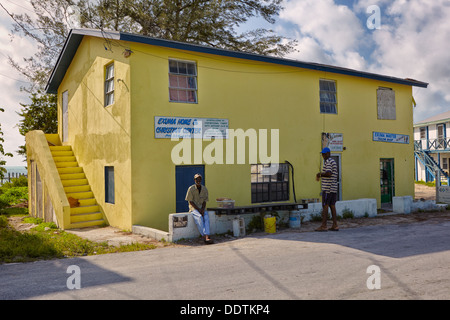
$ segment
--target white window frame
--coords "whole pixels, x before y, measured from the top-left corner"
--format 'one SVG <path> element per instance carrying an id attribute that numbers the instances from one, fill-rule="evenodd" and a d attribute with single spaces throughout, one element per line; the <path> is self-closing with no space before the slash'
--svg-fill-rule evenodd
<path id="1" fill-rule="evenodd" d="M 337 83 L 335 80 L 327 79 L 319 79 L 319 101 L 320 113 L 325 114 L 337 114 L 338 112 L 337 87 Z M 334 87 L 335 90 L 322 90 L 322 83 L 333 83 Z M 334 95 L 334 102 L 333 99 L 323 99 L 324 95 Z"/>
<path id="2" fill-rule="evenodd" d="M 197 66 L 196 62 L 192 61 L 181 60 L 175 59 L 169 59 L 169 102 L 182 103 L 198 104 L 198 95 L 197 72 Z M 174 65 L 176 62 L 176 71 Z"/>
<path id="3" fill-rule="evenodd" d="M 425 140 L 427 139 L 426 128 L 427 127 L 420 127 L 419 132 L 420 130 L 420 138 L 421 140 Z"/>
<path id="4" fill-rule="evenodd" d="M 114 82 L 115 74 L 115 70 L 114 63 L 111 63 L 105 66 L 105 84 L 104 89 L 105 93 L 104 98 L 105 99 L 104 103 L 105 107 L 112 105 L 115 101 L 114 92 L 115 86 Z"/>

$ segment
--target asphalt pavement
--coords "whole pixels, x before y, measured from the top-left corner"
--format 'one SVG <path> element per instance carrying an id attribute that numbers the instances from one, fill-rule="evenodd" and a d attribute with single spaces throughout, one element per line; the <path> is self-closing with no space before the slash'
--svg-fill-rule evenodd
<path id="1" fill-rule="evenodd" d="M 251 300 L 257 301 L 313 299 L 378 299 L 391 300 L 450 299 L 450 221 L 425 221 L 411 224 L 384 225 L 342 229 L 338 232 L 285 232 L 277 234 L 252 236 L 207 246 L 171 247 L 145 251 L 111 254 L 26 263 L 0 264 L 0 299 L 77 300 L 106 299 L 135 300 L 219 300 L 228 301 Z"/>

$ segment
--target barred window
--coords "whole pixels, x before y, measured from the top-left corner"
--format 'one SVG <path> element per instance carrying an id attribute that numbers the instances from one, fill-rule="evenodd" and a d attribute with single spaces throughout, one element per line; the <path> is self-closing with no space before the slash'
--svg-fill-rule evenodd
<path id="1" fill-rule="evenodd" d="M 197 77 L 196 62 L 190 62 L 174 60 L 169 60 L 169 102 L 193 103 L 197 103 Z"/>
<path id="2" fill-rule="evenodd" d="M 269 164 L 257 164 L 251 165 L 251 189 L 252 203 L 287 201 L 289 200 L 289 169 L 288 165 L 283 163 L 284 164 L 278 164 L 278 172 L 274 174 L 270 174 L 268 171 L 271 165 Z"/>

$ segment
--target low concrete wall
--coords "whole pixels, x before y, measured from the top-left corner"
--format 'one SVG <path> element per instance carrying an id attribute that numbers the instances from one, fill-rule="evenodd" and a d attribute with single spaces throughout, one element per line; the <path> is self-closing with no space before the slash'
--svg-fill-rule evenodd
<path id="1" fill-rule="evenodd" d="M 161 241 L 171 241 L 170 238 L 170 234 L 167 232 L 160 230 L 148 227 L 136 225 L 132 225 L 132 233 L 137 234 Z"/>
<path id="2" fill-rule="evenodd" d="M 393 197 L 393 212 L 397 213 L 408 214 L 412 212 L 416 212 L 420 210 L 424 211 L 428 211 L 443 210 L 446 208 L 447 204 L 436 204 L 436 201 L 432 200 L 419 201 L 421 200 L 414 201 L 412 196 L 405 196 L 401 197 Z"/>
<path id="3" fill-rule="evenodd" d="M 198 238 L 200 234 L 190 213 L 185 213 L 177 213 L 169 215 L 169 224 L 168 241 L 173 242 L 182 239 Z M 336 204 L 337 215 L 342 216 L 344 212 L 351 212 L 354 217 L 373 217 L 377 215 L 377 204 L 376 199 L 357 199 L 359 200 L 339 201 Z M 211 234 L 221 234 L 233 232 L 233 221 L 238 215 L 218 215 L 213 211 L 209 211 L 210 225 Z M 322 203 L 309 203 L 307 209 L 298 210 L 301 216 L 303 221 L 310 221 L 314 215 L 321 215 L 322 211 Z M 280 219 L 276 222 L 289 223 L 289 211 L 277 211 Z M 255 215 L 260 216 L 259 212 L 254 214 L 245 214 L 238 216 L 244 219 L 246 227 Z"/>
<path id="4" fill-rule="evenodd" d="M 354 200 L 340 201 L 336 202 L 336 209 L 337 215 L 342 216 L 346 212 L 352 213 L 355 218 L 364 217 L 375 217 L 377 214 L 377 204 L 376 199 L 370 199 L 360 199 Z M 321 215 L 322 211 L 322 203 L 308 203 L 308 209 L 299 210 L 303 218 L 303 221 L 308 221 L 312 220 L 313 216 Z"/>

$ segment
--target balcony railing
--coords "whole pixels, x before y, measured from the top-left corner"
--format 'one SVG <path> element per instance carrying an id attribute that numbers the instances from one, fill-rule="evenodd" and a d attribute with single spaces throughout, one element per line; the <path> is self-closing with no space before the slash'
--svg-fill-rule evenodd
<path id="1" fill-rule="evenodd" d="M 438 138 L 436 139 L 431 139 L 427 140 L 425 139 L 419 140 L 415 140 L 414 142 L 415 150 L 434 151 L 450 151 L 450 138 Z"/>

